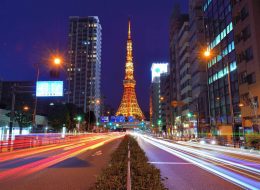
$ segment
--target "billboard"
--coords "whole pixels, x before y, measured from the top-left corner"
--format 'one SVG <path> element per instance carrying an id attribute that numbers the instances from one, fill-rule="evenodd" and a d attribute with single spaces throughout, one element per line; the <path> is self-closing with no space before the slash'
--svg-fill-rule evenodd
<path id="1" fill-rule="evenodd" d="M 63 81 L 37 81 L 36 86 L 36 97 L 59 97 L 63 96 Z"/>

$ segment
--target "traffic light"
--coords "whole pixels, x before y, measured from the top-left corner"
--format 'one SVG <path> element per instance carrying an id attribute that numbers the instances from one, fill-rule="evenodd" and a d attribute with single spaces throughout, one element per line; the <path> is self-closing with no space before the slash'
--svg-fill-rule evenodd
<path id="1" fill-rule="evenodd" d="M 191 118 L 192 117 L 192 113 L 190 111 L 187 115 L 188 118 Z"/>
<path id="2" fill-rule="evenodd" d="M 77 116 L 77 121 L 79 121 L 79 123 L 82 119 L 82 117 L 81 116 Z"/>

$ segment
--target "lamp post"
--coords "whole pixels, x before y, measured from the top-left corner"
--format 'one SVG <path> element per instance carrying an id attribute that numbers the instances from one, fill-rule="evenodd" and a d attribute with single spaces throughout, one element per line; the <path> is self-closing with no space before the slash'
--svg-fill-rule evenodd
<path id="1" fill-rule="evenodd" d="M 206 60 L 206 66 L 205 64 L 206 68 L 207 82 L 207 91 L 208 105 L 209 121 L 210 127 L 212 127 L 211 119 L 211 115 L 210 102 L 210 96 L 208 77 L 209 78 L 208 70 L 207 59 L 208 61 L 211 56 L 211 52 L 207 49 L 205 51 L 204 49 L 203 55 Z M 215 134 L 215 129 L 213 131 Z"/>
<path id="2" fill-rule="evenodd" d="M 79 133 L 80 130 L 80 123 L 82 119 L 82 117 L 81 116 L 77 116 L 77 118 L 76 118 L 78 122 L 77 127 Z"/>
<path id="3" fill-rule="evenodd" d="M 36 122 L 37 106 L 37 97 L 35 93 L 35 100 L 33 112 L 32 126 L 34 130 L 34 127 L 36 127 Z M 53 57 L 52 56 L 51 63 L 52 65 L 59 66 L 62 64 L 62 60 L 61 57 L 57 56 Z M 37 69 L 36 74 L 36 89 L 37 87 L 37 82 L 39 81 L 40 71 L 40 66 L 38 62 L 36 65 L 37 68 L 35 69 Z"/>
<path id="4" fill-rule="evenodd" d="M 232 140 L 235 147 L 235 127 L 234 118 L 233 103 L 231 87 L 230 70 L 230 64 L 231 63 L 227 62 L 227 70 L 228 84 L 228 88 L 230 107 L 231 126 L 232 128 L 232 139 L 234 140 Z M 210 58 L 212 54 L 209 50 L 205 50 L 203 54 L 205 58 Z M 209 114 L 210 112 L 210 104 L 209 89 L 209 85 L 207 80 L 208 95 L 209 107 Z M 207 75 L 208 77 L 206 78 L 209 78 L 208 73 L 208 67 L 206 63 L 206 69 Z M 211 114 L 210 113 L 210 118 L 211 118 Z M 210 125 L 211 123 L 211 119 L 210 120 Z"/>

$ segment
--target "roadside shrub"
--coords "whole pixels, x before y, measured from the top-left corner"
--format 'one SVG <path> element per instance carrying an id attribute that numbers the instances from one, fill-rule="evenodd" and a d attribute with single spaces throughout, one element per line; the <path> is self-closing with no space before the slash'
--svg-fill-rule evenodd
<path id="1" fill-rule="evenodd" d="M 249 148 L 253 148 L 259 150 L 260 148 L 260 134 L 254 133 L 250 133 L 252 134 L 247 134 L 245 135 L 246 141 L 246 146 Z"/>
<path id="2" fill-rule="evenodd" d="M 101 190 L 125 190 L 126 188 L 127 169 L 128 153 L 128 142 L 129 144 L 131 154 L 130 158 L 131 164 L 131 185 L 133 190 L 161 190 L 165 189 L 161 180 L 160 170 L 156 168 L 152 165 L 148 163 L 148 159 L 145 155 L 145 153 L 140 147 L 137 142 L 132 136 L 126 135 L 115 152 L 112 154 L 110 163 L 108 167 L 104 169 L 101 175 L 99 176 L 94 188 L 92 189 Z"/>

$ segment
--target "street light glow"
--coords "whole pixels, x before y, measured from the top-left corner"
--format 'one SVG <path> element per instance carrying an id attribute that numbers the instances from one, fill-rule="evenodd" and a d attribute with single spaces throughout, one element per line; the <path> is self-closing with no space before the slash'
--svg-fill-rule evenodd
<path id="1" fill-rule="evenodd" d="M 28 111 L 29 109 L 29 107 L 28 106 L 24 106 L 23 109 L 24 111 Z"/>
<path id="2" fill-rule="evenodd" d="M 56 65 L 60 65 L 61 63 L 61 58 L 57 57 L 55 57 L 54 60 L 54 64 Z"/>
<path id="3" fill-rule="evenodd" d="M 205 50 L 207 51 L 204 51 L 204 55 L 205 57 L 209 57 L 211 54 L 209 50 Z"/>

